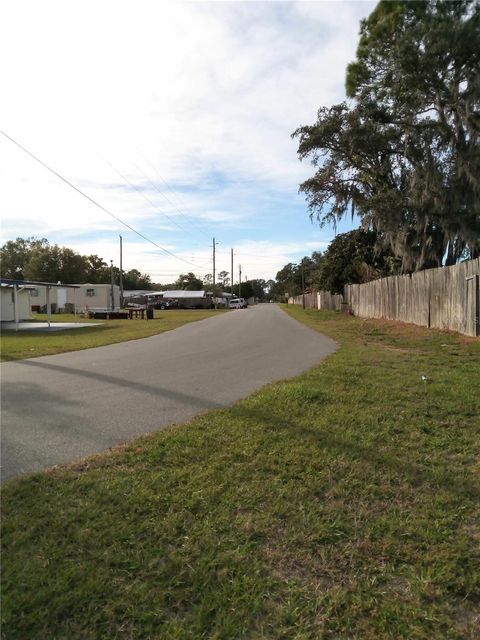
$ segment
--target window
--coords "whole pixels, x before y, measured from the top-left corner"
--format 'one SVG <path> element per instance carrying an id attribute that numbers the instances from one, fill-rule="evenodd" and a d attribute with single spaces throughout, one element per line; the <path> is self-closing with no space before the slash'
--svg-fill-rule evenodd
<path id="1" fill-rule="evenodd" d="M 37 297 L 39 296 L 39 292 L 38 289 L 32 288 L 30 291 L 30 295 L 33 297 Z"/>
<path id="2" fill-rule="evenodd" d="M 96 295 L 96 290 L 93 288 L 89 288 L 85 289 L 85 295 L 88 297 L 95 297 Z"/>

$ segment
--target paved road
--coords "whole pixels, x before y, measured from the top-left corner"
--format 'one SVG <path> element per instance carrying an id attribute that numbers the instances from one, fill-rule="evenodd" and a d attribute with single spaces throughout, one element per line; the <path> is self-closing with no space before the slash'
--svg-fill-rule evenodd
<path id="1" fill-rule="evenodd" d="M 275 305 L 264 304 L 215 316 L 209 319 L 185 325 L 177 330 L 144 339 L 80 351 L 2 364 L 2 479 L 81 458 L 171 424 L 184 422 L 205 410 L 228 406 L 269 382 L 293 376 L 309 368 L 336 349 L 333 342 L 292 319 Z"/>

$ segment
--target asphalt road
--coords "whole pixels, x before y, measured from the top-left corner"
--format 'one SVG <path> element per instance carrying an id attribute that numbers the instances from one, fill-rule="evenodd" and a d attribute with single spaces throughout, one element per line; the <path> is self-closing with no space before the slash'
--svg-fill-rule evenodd
<path id="1" fill-rule="evenodd" d="M 335 343 L 292 319 L 272 303 L 224 313 L 154 337 L 85 350 L 1 364 L 2 390 L 2 479 L 72 461 L 122 443 L 136 436 L 151 432 L 172 424 L 185 422 L 206 410 L 225 407 L 270 382 L 294 376 L 308 369 L 335 350 Z"/>

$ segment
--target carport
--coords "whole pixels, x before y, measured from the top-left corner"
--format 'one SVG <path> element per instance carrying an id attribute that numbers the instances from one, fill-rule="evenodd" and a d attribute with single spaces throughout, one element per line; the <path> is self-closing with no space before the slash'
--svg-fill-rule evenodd
<path id="1" fill-rule="evenodd" d="M 41 286 L 46 288 L 47 325 L 50 329 L 51 321 L 51 311 L 50 292 L 52 288 L 71 288 L 76 289 L 80 288 L 80 285 L 69 285 L 67 284 L 31 281 L 10 279 L 0 278 L 1 284 L 9 287 L 13 287 L 13 302 L 14 318 L 13 320 L 15 328 L 15 332 L 19 330 L 20 319 L 19 314 L 18 293 L 20 289 L 30 289 Z M 77 306 L 74 303 L 75 311 Z"/>

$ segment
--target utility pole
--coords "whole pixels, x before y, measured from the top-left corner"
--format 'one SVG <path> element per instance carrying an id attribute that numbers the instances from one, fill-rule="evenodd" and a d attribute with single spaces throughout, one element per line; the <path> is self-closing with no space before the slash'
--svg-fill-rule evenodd
<path id="1" fill-rule="evenodd" d="M 123 284 L 123 270 L 122 266 L 123 262 L 122 257 L 123 257 L 122 246 L 122 237 L 121 235 L 119 236 L 120 242 L 120 283 L 119 281 L 120 287 L 120 307 L 123 308 L 124 295 Z"/>
<path id="2" fill-rule="evenodd" d="M 217 304 L 215 295 L 216 293 L 215 289 L 216 279 L 216 264 L 215 260 L 216 256 L 215 257 L 216 245 L 215 238 L 213 238 L 212 249 L 213 247 L 213 281 L 212 285 L 213 297 L 215 301 L 214 305 L 215 309 L 217 308 Z"/>
<path id="3" fill-rule="evenodd" d="M 231 292 L 233 296 L 234 275 L 233 266 L 233 248 L 231 248 Z"/>
<path id="4" fill-rule="evenodd" d="M 239 264 L 239 290 L 238 297 L 241 297 L 241 275 L 242 273 L 241 264 Z"/>
<path id="5" fill-rule="evenodd" d="M 215 238 L 213 238 L 213 244 L 212 242 L 213 252 L 213 289 L 215 286 L 215 243 Z"/>
<path id="6" fill-rule="evenodd" d="M 304 272 L 304 268 L 303 259 L 301 265 L 302 273 L 302 308 L 305 309 L 305 285 Z"/>
<path id="7" fill-rule="evenodd" d="M 113 260 L 110 260 L 111 274 L 111 309 L 113 313 L 115 307 L 114 302 L 114 279 L 113 264 Z"/>

